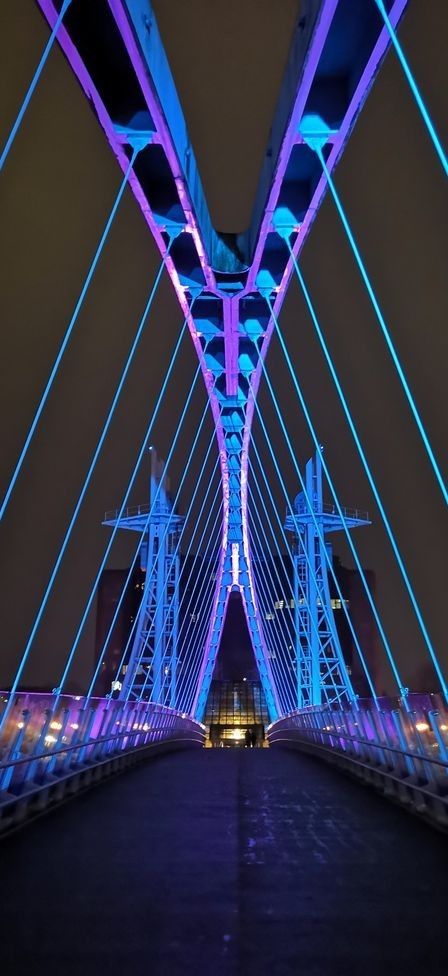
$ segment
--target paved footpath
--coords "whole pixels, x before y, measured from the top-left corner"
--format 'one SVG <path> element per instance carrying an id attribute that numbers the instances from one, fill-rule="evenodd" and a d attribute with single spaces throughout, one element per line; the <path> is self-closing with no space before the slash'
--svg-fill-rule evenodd
<path id="1" fill-rule="evenodd" d="M 359 785 L 307 756 L 273 750 L 195 750 L 160 757 L 92 790 L 0 843 L 0 971 L 3 976 L 223 976 L 396 976 L 446 976 L 448 968 L 448 839 Z"/>

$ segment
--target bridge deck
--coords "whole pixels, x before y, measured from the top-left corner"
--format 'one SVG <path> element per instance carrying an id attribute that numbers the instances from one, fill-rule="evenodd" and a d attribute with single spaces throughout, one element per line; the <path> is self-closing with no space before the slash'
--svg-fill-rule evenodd
<path id="1" fill-rule="evenodd" d="M 446 973 L 448 943 L 446 885 L 448 859 L 445 838 L 369 792 L 308 757 L 273 750 L 215 750 L 186 752 L 159 758 L 95 789 L 0 844 L 0 881 L 2 892 L 0 951 L 2 974 L 18 976 L 62 973 L 66 976 L 131 973 L 135 976 L 189 976 L 198 972 L 215 976 L 287 976 L 304 972 L 309 976 Z"/>

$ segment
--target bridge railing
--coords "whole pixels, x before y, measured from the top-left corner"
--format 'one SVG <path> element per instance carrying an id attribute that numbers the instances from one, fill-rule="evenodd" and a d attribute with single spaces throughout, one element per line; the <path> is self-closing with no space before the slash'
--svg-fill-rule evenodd
<path id="1" fill-rule="evenodd" d="M 364 521 L 369 521 L 369 514 L 367 510 L 344 506 L 340 506 L 340 510 L 342 514 L 347 520 L 352 519 Z M 325 514 L 340 517 L 340 513 L 335 504 L 324 502 L 317 504 L 317 501 L 313 508 L 316 514 Z M 299 500 L 295 502 L 296 512 L 300 515 L 306 515 L 310 511 L 306 499 L 299 497 Z"/>
<path id="2" fill-rule="evenodd" d="M 399 700 L 383 699 L 379 710 L 371 701 L 360 701 L 357 708 L 309 708 L 293 712 L 269 726 L 267 733 L 270 744 L 301 748 L 338 765 L 373 785 L 384 793 L 441 826 L 448 829 L 448 712 L 438 696 L 409 695 L 407 709 Z"/>
<path id="3" fill-rule="evenodd" d="M 118 700 L 62 695 L 18 693 L 7 715 L 0 744 L 0 830 L 6 829 L 32 813 L 37 804 L 41 809 L 43 796 L 48 803 L 63 800 L 68 788 L 70 792 L 90 784 L 91 780 L 135 762 L 152 750 L 189 745 L 203 745 L 205 741 L 205 727 L 184 714 L 164 706 L 147 702 L 123 703 Z M 0 693 L 0 715 L 4 715 L 8 705 L 8 693 Z"/>

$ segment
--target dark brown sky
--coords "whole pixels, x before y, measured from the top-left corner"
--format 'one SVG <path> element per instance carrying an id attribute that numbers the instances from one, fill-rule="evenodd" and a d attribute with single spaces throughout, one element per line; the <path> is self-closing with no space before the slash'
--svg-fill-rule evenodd
<path id="1" fill-rule="evenodd" d="M 2 282 L 1 427 L 2 484 L 6 484 L 113 200 L 121 175 L 101 130 L 60 52 L 54 50 L 1 179 Z M 146 298 L 159 259 L 135 200 L 127 194 L 100 264 L 74 336 L 1 531 L 0 683 L 9 681 L 37 607 Z M 446 423 L 446 196 L 441 168 L 392 53 L 382 68 L 337 172 L 337 182 L 436 452 L 443 460 Z M 327 337 L 435 643 L 447 663 L 445 614 L 446 544 L 442 534 L 442 503 L 330 199 L 325 200 L 304 253 L 303 266 Z M 298 3 L 292 0 L 159 0 L 155 5 L 194 143 L 213 219 L 220 230 L 242 230 L 248 221 L 260 165 Z M 170 284 L 164 283 L 45 620 L 31 656 L 27 681 L 55 681 L 107 537 L 100 525 L 103 510 L 119 502 L 155 396 L 159 389 L 181 319 Z M 406 679 L 411 682 L 423 649 L 364 477 L 296 286 L 293 282 L 280 319 L 343 503 L 368 508 L 376 524 L 357 535 L 362 562 L 377 572 L 380 608 Z M 448 10 L 445 0 L 412 0 L 400 34 L 442 140 L 446 143 L 446 45 Z M 48 30 L 32 0 L 0 5 L 1 138 L 3 144 L 46 39 Z M 290 426 L 300 464 L 311 454 L 311 440 L 295 402 L 279 351 L 272 345 L 268 364 Z M 188 342 L 153 442 L 166 455 L 196 363 Z M 297 492 L 296 480 L 266 397 L 261 395 L 291 497 Z M 180 475 L 204 400 L 200 389 L 186 429 L 186 439 L 175 460 L 173 483 Z M 74 675 L 82 678 L 92 659 L 92 629 L 90 625 Z M 110 565 L 126 565 L 131 547 L 128 538 L 121 539 Z M 143 472 L 132 496 L 135 502 L 146 498 Z M 281 513 L 286 506 L 271 474 Z M 351 564 L 342 541 L 335 548 Z"/>

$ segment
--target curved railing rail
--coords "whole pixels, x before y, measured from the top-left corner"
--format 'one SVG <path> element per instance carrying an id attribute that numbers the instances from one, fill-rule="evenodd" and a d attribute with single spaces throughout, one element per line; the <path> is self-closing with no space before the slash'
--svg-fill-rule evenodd
<path id="1" fill-rule="evenodd" d="M 399 802 L 443 829 L 448 829 L 448 713 L 438 696 L 410 695 L 406 708 L 396 700 L 387 699 L 381 702 L 381 708 L 377 708 L 373 702 L 360 702 L 358 708 L 334 709 L 310 709 L 294 712 L 271 725 L 267 731 L 269 744 L 303 749 L 337 765 L 378 789 L 386 796 Z"/>
<path id="2" fill-rule="evenodd" d="M 205 727 L 185 714 L 161 705 L 145 702 L 129 702 L 125 704 L 117 700 L 64 695 L 19 693 L 9 714 L 0 745 L 0 832 L 10 829 L 39 812 L 110 774 L 137 762 L 156 750 L 192 746 L 203 746 L 205 742 Z M 8 703 L 8 693 L 0 693 L 0 706 L 3 711 Z"/>

